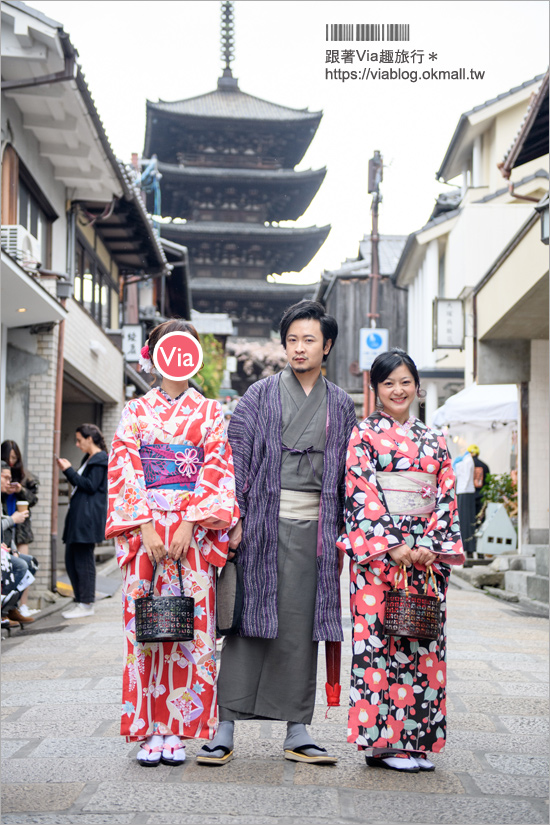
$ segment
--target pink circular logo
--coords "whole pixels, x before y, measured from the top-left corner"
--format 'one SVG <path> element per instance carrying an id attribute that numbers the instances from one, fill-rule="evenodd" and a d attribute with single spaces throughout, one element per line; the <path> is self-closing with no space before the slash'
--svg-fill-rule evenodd
<path id="1" fill-rule="evenodd" d="M 157 369 L 165 378 L 175 381 L 182 381 L 190 378 L 198 372 L 203 362 L 203 352 L 200 343 L 189 333 L 177 331 L 165 334 L 156 344 L 153 355 L 154 364 Z"/>

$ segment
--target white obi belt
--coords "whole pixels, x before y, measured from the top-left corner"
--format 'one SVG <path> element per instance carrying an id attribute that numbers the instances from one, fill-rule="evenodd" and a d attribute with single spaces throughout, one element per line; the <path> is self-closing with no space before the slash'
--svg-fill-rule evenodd
<path id="1" fill-rule="evenodd" d="M 435 509 L 437 493 L 437 475 L 425 472 L 409 471 L 391 471 L 387 472 L 377 471 L 376 476 L 377 482 L 383 491 L 389 513 L 395 515 L 419 516 L 431 514 Z"/>
<path id="2" fill-rule="evenodd" d="M 306 492 L 281 489 L 280 502 L 279 517 L 295 520 L 319 520 L 320 492 Z"/>

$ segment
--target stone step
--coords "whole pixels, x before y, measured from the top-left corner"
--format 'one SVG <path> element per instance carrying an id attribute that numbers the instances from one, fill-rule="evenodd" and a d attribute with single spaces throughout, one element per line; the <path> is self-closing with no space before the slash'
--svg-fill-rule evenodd
<path id="1" fill-rule="evenodd" d="M 549 557 L 550 555 L 548 546 L 538 546 L 535 551 L 536 569 L 536 574 L 547 577 L 549 576 Z"/>
<path id="2" fill-rule="evenodd" d="M 517 556 L 517 557 L 510 557 L 509 568 L 511 570 L 517 570 L 530 572 L 535 573 L 536 571 L 536 558 L 534 557 Z"/>
<path id="3" fill-rule="evenodd" d="M 504 586 L 505 590 L 516 593 L 522 596 L 542 602 L 549 603 L 549 578 L 532 573 L 528 571 L 520 570 L 509 570 L 504 573 Z"/>
<path id="4" fill-rule="evenodd" d="M 536 554 L 537 548 L 546 548 L 548 551 L 548 545 L 526 544 L 520 543 L 518 550 L 519 554 L 523 556 L 535 556 Z"/>

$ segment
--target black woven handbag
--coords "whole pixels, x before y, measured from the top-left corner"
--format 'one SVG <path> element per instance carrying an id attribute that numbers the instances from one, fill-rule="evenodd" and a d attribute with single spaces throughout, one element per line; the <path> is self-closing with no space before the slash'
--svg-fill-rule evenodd
<path id="1" fill-rule="evenodd" d="M 410 593 L 408 587 L 408 578 L 406 568 L 401 564 L 394 579 L 394 588 L 386 593 L 385 602 L 384 633 L 389 636 L 400 636 L 432 640 L 438 640 L 440 632 L 440 599 L 439 592 L 431 566 L 427 567 L 423 594 Z M 430 575 L 436 596 L 427 596 L 428 581 Z M 404 578 L 404 590 L 399 590 L 398 585 L 402 573 Z"/>
<path id="2" fill-rule="evenodd" d="M 194 636 L 194 599 L 183 595 L 183 585 L 180 559 L 177 563 L 181 596 L 153 597 L 155 575 L 157 566 L 154 562 L 151 584 L 148 595 L 135 600 L 135 622 L 136 642 L 150 642 L 191 641 Z"/>

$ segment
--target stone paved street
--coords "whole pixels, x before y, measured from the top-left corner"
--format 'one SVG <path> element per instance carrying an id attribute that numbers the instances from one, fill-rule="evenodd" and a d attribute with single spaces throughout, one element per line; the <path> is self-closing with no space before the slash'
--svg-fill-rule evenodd
<path id="1" fill-rule="evenodd" d="M 332 709 L 325 720 L 324 694 L 325 666 L 320 657 L 318 702 L 311 733 L 340 757 L 338 766 L 295 765 L 281 758 L 285 723 L 250 722 L 237 725 L 235 760 L 221 768 L 198 767 L 193 758 L 200 745 L 193 741 L 187 745 L 187 762 L 183 768 L 162 766 L 146 771 L 134 762 L 137 746 L 127 744 L 118 736 L 122 639 L 119 617 L 119 594 L 98 603 L 94 618 L 64 622 L 58 613 L 4 642 L 2 676 L 3 824 L 12 825 L 67 823 L 138 825 L 243 825 L 388 823 L 528 824 L 548 822 L 548 718 L 547 714 L 548 648 L 548 620 L 478 592 L 451 587 L 449 594 L 449 637 L 448 744 L 445 752 L 434 756 L 437 772 L 407 776 L 365 767 L 363 758 L 346 740 L 346 707 Z M 346 685 L 349 656 L 343 656 L 342 681 Z M 346 634 L 348 648 L 350 631 L 348 620 Z"/>

